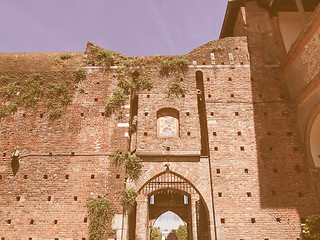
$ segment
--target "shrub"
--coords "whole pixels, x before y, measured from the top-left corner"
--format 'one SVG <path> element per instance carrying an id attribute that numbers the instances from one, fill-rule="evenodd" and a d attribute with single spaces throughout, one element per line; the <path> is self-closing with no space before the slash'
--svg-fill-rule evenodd
<path id="1" fill-rule="evenodd" d="M 136 199 L 137 195 L 138 197 L 138 192 L 133 189 L 123 189 L 120 194 L 121 196 L 122 204 L 125 209 L 130 209 L 134 206 Z"/>
<path id="2" fill-rule="evenodd" d="M 2 87 L 1 86 L 0 93 L 4 95 L 7 100 L 12 99 L 17 96 L 18 96 L 21 90 L 20 86 L 15 82 L 11 82 L 6 85 Z"/>
<path id="3" fill-rule="evenodd" d="M 212 51 L 210 52 L 216 52 L 224 50 L 226 48 L 219 46 L 214 46 L 216 45 L 212 46 L 210 50 Z"/>
<path id="4" fill-rule="evenodd" d="M 126 160 L 126 176 L 134 180 L 138 178 L 141 172 L 142 166 L 142 162 L 141 158 L 135 155 L 132 155 L 130 153 Z"/>
<path id="5" fill-rule="evenodd" d="M 302 230 L 304 238 L 302 239 L 311 240 L 316 240 L 320 239 L 320 215 L 311 215 L 306 218 L 306 220 L 305 224 L 301 225 L 303 226 Z"/>
<path id="6" fill-rule="evenodd" d="M 86 69 L 79 67 L 80 68 L 75 68 L 71 71 L 73 71 L 74 78 L 76 81 L 80 81 L 85 79 L 87 74 Z"/>
<path id="7" fill-rule="evenodd" d="M 113 91 L 113 95 L 110 97 L 105 101 L 104 101 L 106 112 L 112 112 L 115 110 L 120 108 L 126 101 L 128 97 L 125 93 L 123 89 L 122 88 L 118 88 Z"/>
<path id="8" fill-rule="evenodd" d="M 88 208 L 89 224 L 89 239 L 92 240 L 99 240 L 103 239 L 103 236 L 107 228 L 107 225 L 110 219 L 110 218 L 114 213 L 114 209 L 112 205 L 109 200 L 104 197 L 102 198 L 89 198 L 85 206 Z"/>
<path id="9" fill-rule="evenodd" d="M 7 75 L 1 75 L 0 78 L 0 85 L 6 84 L 10 81 L 10 77 Z"/>
<path id="10" fill-rule="evenodd" d="M 4 117 L 8 115 L 8 107 L 5 105 L 0 105 L 0 117 Z"/>
<path id="11" fill-rule="evenodd" d="M 109 68 L 114 65 L 114 57 L 112 51 L 104 49 L 103 49 L 96 47 L 92 47 L 90 51 L 91 51 L 93 57 L 96 61 L 97 64 L 102 66 L 106 68 Z"/>
<path id="12" fill-rule="evenodd" d="M 186 93 L 187 91 L 187 89 L 179 82 L 172 82 L 169 86 L 168 93 L 169 91 L 169 95 L 174 94 L 178 96 L 178 95 L 182 95 Z"/>
<path id="13" fill-rule="evenodd" d="M 64 53 L 60 54 L 59 58 L 62 60 L 66 60 L 72 58 L 72 55 L 68 53 Z"/>
<path id="14" fill-rule="evenodd" d="M 178 71 L 182 71 L 182 72 L 186 71 L 189 63 L 189 61 L 186 56 L 179 55 L 177 56 L 172 56 L 168 57 L 164 60 L 161 63 L 160 69 L 160 73 L 164 75 L 168 75 L 171 72 Z"/>
<path id="15" fill-rule="evenodd" d="M 123 153 L 119 151 L 117 151 L 115 155 L 113 157 L 113 163 L 117 166 L 121 166 L 125 161 L 127 154 L 125 153 Z"/>
<path id="16" fill-rule="evenodd" d="M 49 116 L 51 120 L 52 120 L 56 119 L 62 115 L 63 111 L 62 109 L 57 109 L 53 108 L 49 110 Z"/>

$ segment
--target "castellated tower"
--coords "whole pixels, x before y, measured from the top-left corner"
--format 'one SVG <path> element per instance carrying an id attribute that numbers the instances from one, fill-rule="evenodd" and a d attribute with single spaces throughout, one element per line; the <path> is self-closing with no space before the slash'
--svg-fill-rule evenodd
<path id="1" fill-rule="evenodd" d="M 211 41 L 183 56 L 126 57 L 118 53 L 109 51 L 89 42 L 84 53 L 0 53 L 0 117 L 0 236 L 1 240 L 44 240 L 89 239 L 91 218 L 85 205 L 91 199 L 107 199 L 114 210 L 106 220 L 103 239 L 149 240 L 154 222 L 165 212 L 173 211 L 185 222 L 190 240 L 257 239 L 301 239 L 301 223 L 307 216 L 319 212 L 319 172 L 317 126 L 318 121 L 319 39 L 320 10 L 317 1 L 300 1 L 289 3 L 280 0 L 270 1 L 229 1 L 220 40 Z M 124 207 L 122 198 L 123 188 L 138 194 L 132 207 Z M 298 28 L 289 29 L 290 21 L 297 21 L 304 16 L 306 21 Z"/>

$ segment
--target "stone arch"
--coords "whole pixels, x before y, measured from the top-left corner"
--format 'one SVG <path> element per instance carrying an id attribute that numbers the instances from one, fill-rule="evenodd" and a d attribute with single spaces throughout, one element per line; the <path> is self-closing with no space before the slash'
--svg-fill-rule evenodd
<path id="1" fill-rule="evenodd" d="M 196 186 L 184 176 L 179 173 L 172 171 L 168 169 L 159 173 L 159 170 L 153 170 L 149 171 L 143 176 L 140 179 L 135 185 L 135 189 L 139 192 L 137 199 L 136 226 L 147 226 L 144 228 L 140 227 L 136 229 L 136 234 L 142 238 L 140 239 L 148 239 L 148 235 L 150 235 L 150 227 L 149 221 L 155 219 L 155 215 L 159 215 L 157 211 L 153 213 L 154 209 L 149 203 L 150 200 L 149 195 L 157 191 L 170 191 L 175 192 L 172 194 L 181 195 L 188 195 L 188 204 L 184 206 L 180 206 L 183 211 L 187 211 L 187 217 L 182 217 L 178 214 L 181 219 L 188 220 L 189 224 L 188 231 L 193 237 L 192 239 L 198 239 L 196 234 L 202 234 L 203 229 L 205 229 L 206 237 L 201 239 L 210 239 L 210 224 L 211 220 L 209 214 L 208 203 Z M 165 211 L 163 213 L 169 210 L 174 212 L 174 208 L 170 207 L 164 206 Z M 197 216 L 201 213 L 201 218 L 206 220 L 201 222 L 197 221 Z M 168 197 L 170 193 L 166 193 Z M 178 201 L 173 200 L 177 203 Z"/>
<path id="2" fill-rule="evenodd" d="M 307 151 L 308 159 L 308 165 L 312 167 L 316 167 L 320 168 L 320 104 L 314 108 L 310 115 L 305 133 L 305 143 Z"/>

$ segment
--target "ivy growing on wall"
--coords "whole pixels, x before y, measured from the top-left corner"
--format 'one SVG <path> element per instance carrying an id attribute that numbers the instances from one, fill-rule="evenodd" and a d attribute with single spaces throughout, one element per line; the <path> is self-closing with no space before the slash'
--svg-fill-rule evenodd
<path id="1" fill-rule="evenodd" d="M 189 61 L 187 57 L 183 55 L 179 55 L 175 56 L 171 56 L 167 57 L 161 62 L 160 69 L 160 73 L 163 75 L 167 75 L 172 72 L 184 72 L 188 69 Z"/>
<path id="2" fill-rule="evenodd" d="M 40 102 L 45 106 L 51 119 L 54 119 L 62 115 L 63 112 L 62 107 L 71 102 L 73 92 L 75 88 L 75 84 L 86 77 L 86 69 L 78 68 L 66 73 L 65 71 L 64 76 L 55 81 L 56 80 L 51 81 L 51 78 L 56 78 L 56 76 L 48 74 L 43 75 L 39 73 L 27 74 L 16 74 L 13 76 L 4 75 L 0 76 L 0 95 L 4 102 L 0 106 L 0 117 L 4 117 L 18 110 L 19 107 L 36 108 Z"/>
<path id="3" fill-rule="evenodd" d="M 126 177 L 134 180 L 138 178 L 141 172 L 142 166 L 142 161 L 140 157 L 135 155 L 133 155 L 128 152 L 123 153 L 119 151 L 114 155 L 113 159 L 114 163 L 116 166 L 120 166 L 123 164 L 125 164 L 126 170 Z"/>
<path id="4" fill-rule="evenodd" d="M 102 198 L 89 198 L 85 206 L 86 206 L 88 210 L 89 220 L 89 240 L 102 240 L 105 232 L 107 228 L 109 221 L 113 215 L 114 213 L 114 209 L 110 201 L 104 197 L 100 197 Z"/>
<path id="5" fill-rule="evenodd" d="M 307 217 L 305 223 L 303 224 L 302 225 L 303 239 L 308 240 L 316 240 L 320 239 L 320 215 L 312 215 Z"/>
<path id="6" fill-rule="evenodd" d="M 185 94 L 187 91 L 187 90 L 183 84 L 179 82 L 171 82 L 168 88 L 169 95 L 174 94 L 178 96 L 181 95 Z"/>
<path id="7" fill-rule="evenodd" d="M 136 199 L 137 195 L 138 197 L 138 192 L 133 189 L 123 189 L 120 194 L 121 196 L 122 204 L 124 208 L 124 209 L 129 210 L 134 206 Z"/>

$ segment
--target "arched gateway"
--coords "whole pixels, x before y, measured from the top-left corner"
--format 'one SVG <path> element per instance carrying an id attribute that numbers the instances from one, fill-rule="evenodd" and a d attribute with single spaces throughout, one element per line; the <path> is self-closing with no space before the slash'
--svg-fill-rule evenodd
<path id="1" fill-rule="evenodd" d="M 129 239 L 135 239 L 135 237 L 142 240 L 149 240 L 150 238 L 152 227 L 159 216 L 168 211 L 171 211 L 177 214 L 186 224 L 188 231 L 189 240 L 203 239 L 210 240 L 209 228 L 210 227 L 207 207 L 199 191 L 187 180 L 178 174 L 167 169 L 167 170 L 153 177 L 142 186 L 139 190 L 139 194 L 137 198 L 137 203 L 135 211 L 132 211 L 129 216 Z"/>

